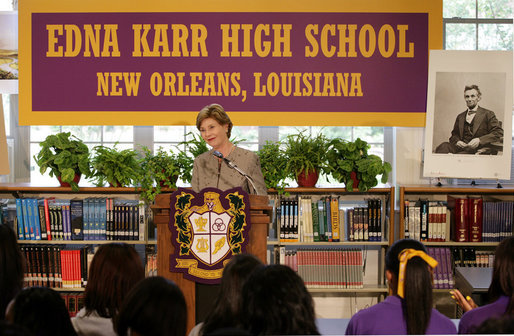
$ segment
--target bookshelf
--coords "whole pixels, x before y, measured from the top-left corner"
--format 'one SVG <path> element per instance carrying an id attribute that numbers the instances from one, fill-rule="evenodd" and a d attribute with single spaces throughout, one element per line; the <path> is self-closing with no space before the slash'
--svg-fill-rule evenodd
<path id="1" fill-rule="evenodd" d="M 132 187 L 81 187 L 79 192 L 74 192 L 68 187 L 39 186 L 28 183 L 11 183 L 7 184 L 0 184 L 0 198 L 2 202 L 2 220 L 13 226 L 20 238 L 20 234 L 17 229 L 18 221 L 18 206 L 15 199 L 42 199 L 59 201 L 77 199 L 84 201 L 89 198 L 100 199 L 111 199 L 119 201 L 121 213 L 121 204 L 132 204 L 134 211 L 132 217 L 134 235 L 129 240 L 130 234 L 126 238 L 113 236 L 111 240 L 107 233 L 92 235 L 87 239 L 71 239 L 71 233 L 69 239 L 54 236 L 52 240 L 42 239 L 19 239 L 18 241 L 27 261 L 26 277 L 27 285 L 48 285 L 60 292 L 83 292 L 86 279 L 80 280 L 81 274 L 87 274 L 87 265 L 92 258 L 95 246 L 114 242 L 132 244 L 141 256 L 149 274 L 156 273 L 156 265 L 152 265 L 150 254 L 155 254 L 156 240 L 149 227 L 151 223 L 151 212 L 149 208 L 141 209 L 142 205 L 139 205 L 139 191 Z M 63 278 L 61 269 L 65 264 L 74 265 L 78 263 L 80 267 L 73 268 L 75 278 L 72 286 L 66 286 L 52 280 L 56 274 L 60 274 L 59 278 Z M 78 251 L 79 256 L 64 258 L 62 251 Z M 137 225 L 142 220 L 143 228 L 136 233 Z M 35 211 L 40 207 L 45 207 L 40 203 L 35 202 Z M 103 213 L 107 211 L 104 204 L 99 203 L 97 210 L 103 205 Z M 144 217 L 139 216 L 142 210 L 144 210 Z M 129 216 L 127 211 L 124 218 L 128 220 Z M 114 214 L 111 221 L 117 220 Z M 122 221 L 121 214 L 118 220 Z M 70 265 L 68 270 L 73 269 Z M 113 205 L 117 203 L 113 200 Z M 54 229 L 52 225 L 52 234 Z"/>
<path id="2" fill-rule="evenodd" d="M 393 241 L 394 203 L 394 187 L 374 188 L 366 192 L 349 192 L 343 188 L 286 188 L 284 195 L 280 195 L 274 190 L 269 190 L 270 202 L 274 209 L 268 242 L 268 262 L 284 263 L 295 268 L 305 281 L 307 287 L 313 296 L 374 296 L 382 299 L 388 292 L 384 277 L 384 266 L 385 252 Z M 312 209 L 318 202 L 329 198 L 337 200 L 339 241 L 315 241 L 311 220 L 305 217 L 313 216 Z M 355 208 L 366 208 L 371 200 L 380 200 L 379 208 L 380 237 L 371 238 L 371 233 L 367 236 L 363 234 L 360 240 L 355 233 L 355 238 L 351 241 L 349 219 Z M 297 216 L 292 232 L 293 239 L 281 235 L 285 228 L 291 231 L 289 225 L 282 222 L 283 218 L 289 221 L 291 211 Z M 298 205 L 288 205 L 282 201 L 296 201 Z M 325 226 L 330 225 L 324 216 Z M 288 211 L 283 207 L 289 206 Z M 370 216 L 369 223 L 373 221 Z M 322 235 L 318 232 L 320 240 Z M 301 203 L 307 200 L 311 202 Z M 310 206 L 312 210 L 306 210 Z"/>
<path id="3" fill-rule="evenodd" d="M 503 188 L 497 188 L 497 185 L 487 185 L 461 186 L 453 185 L 445 186 L 409 185 L 399 187 L 399 238 L 418 238 L 417 232 L 422 226 L 415 214 L 421 212 L 420 217 L 423 217 L 422 203 L 428 201 L 428 219 L 434 212 L 443 215 L 443 219 L 435 217 L 434 221 L 427 219 L 427 232 L 425 239 L 421 239 L 430 251 L 449 254 L 449 258 L 440 260 L 441 267 L 437 268 L 434 275 L 435 286 L 434 291 L 436 308 L 441 312 L 451 318 L 458 318 L 460 313 L 447 291 L 457 285 L 456 267 L 476 267 L 481 268 L 492 267 L 494 249 L 502 238 L 513 234 L 514 185 L 503 185 Z M 468 232 L 466 238 L 459 234 L 457 227 Z M 442 211 L 429 211 L 438 207 L 442 207 Z M 456 209 L 460 204 L 464 204 L 461 209 Z M 437 225 L 441 231 L 442 235 L 438 234 Z M 473 200 L 480 200 L 475 206 Z M 430 233 L 432 226 L 437 228 Z M 473 295 L 465 291 L 464 295 Z M 435 208 L 430 208 L 431 203 Z M 462 203 L 456 202 L 460 199 Z M 419 238 L 423 235 L 421 231 Z"/>

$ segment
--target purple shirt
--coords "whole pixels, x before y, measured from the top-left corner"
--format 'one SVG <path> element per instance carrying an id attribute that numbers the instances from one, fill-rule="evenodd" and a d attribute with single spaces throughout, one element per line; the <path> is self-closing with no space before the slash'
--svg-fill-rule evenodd
<path id="1" fill-rule="evenodd" d="M 484 306 L 473 309 L 465 313 L 460 320 L 459 325 L 459 334 L 468 334 L 473 332 L 473 328 L 477 327 L 483 322 L 489 318 L 494 317 L 499 317 L 503 315 L 506 311 L 507 307 L 509 303 L 509 297 L 501 295 L 499 299 L 492 303 Z"/>
<path id="2" fill-rule="evenodd" d="M 361 310 L 352 317 L 347 327 L 345 334 L 349 335 L 370 334 L 407 334 L 407 326 L 403 314 L 401 302 L 401 298 L 394 296 L 389 296 L 383 301 L 369 308 Z M 455 325 L 451 320 L 437 311 L 436 309 L 432 309 L 431 318 L 425 334 L 456 334 L 457 332 Z"/>

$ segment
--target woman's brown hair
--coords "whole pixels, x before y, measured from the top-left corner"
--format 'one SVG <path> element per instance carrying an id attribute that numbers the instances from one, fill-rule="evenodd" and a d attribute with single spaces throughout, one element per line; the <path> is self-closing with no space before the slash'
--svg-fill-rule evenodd
<path id="1" fill-rule="evenodd" d="M 233 125 L 229 117 L 222 106 L 218 104 L 210 104 L 201 109 L 197 116 L 196 123 L 197 129 L 200 130 L 201 123 L 206 119 L 211 118 L 215 119 L 220 125 L 228 125 L 227 137 L 230 138 Z"/>
<path id="2" fill-rule="evenodd" d="M 109 318 L 115 317 L 126 295 L 140 280 L 144 279 L 144 269 L 141 258 L 133 247 L 124 243 L 112 243 L 101 245 L 94 256 L 90 266 L 88 281 L 85 292 L 85 302 L 86 314 L 88 315 L 95 311 L 102 317 Z"/>

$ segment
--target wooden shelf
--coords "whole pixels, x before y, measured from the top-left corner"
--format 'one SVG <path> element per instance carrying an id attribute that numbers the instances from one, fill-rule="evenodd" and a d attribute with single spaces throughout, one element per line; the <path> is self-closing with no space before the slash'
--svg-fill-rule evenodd
<path id="1" fill-rule="evenodd" d="M 155 244 L 154 240 L 151 242 L 144 240 L 86 240 L 18 240 L 18 244 L 34 244 L 38 245 L 43 244 L 54 245 L 97 245 L 113 243 L 123 243 L 136 245 L 143 244 Z"/>
<path id="2" fill-rule="evenodd" d="M 377 242 L 373 241 L 355 241 L 333 242 L 281 242 L 274 240 L 267 242 L 268 246 L 321 246 L 325 247 L 334 246 L 388 246 L 390 242 L 386 241 Z"/>

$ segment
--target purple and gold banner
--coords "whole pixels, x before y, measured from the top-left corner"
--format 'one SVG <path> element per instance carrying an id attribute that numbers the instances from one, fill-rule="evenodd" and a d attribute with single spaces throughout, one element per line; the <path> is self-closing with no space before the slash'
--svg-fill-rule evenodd
<path id="1" fill-rule="evenodd" d="M 35 118 L 25 118 L 25 109 L 21 113 L 20 122 L 27 120 L 31 124 L 45 124 L 45 115 L 59 116 L 62 124 L 84 124 L 83 115 L 90 115 L 90 124 L 99 124 L 98 117 L 104 117 L 102 124 L 166 125 L 194 123 L 194 114 L 204 106 L 214 102 L 222 104 L 239 125 L 349 125 L 360 115 L 364 125 L 405 126 L 405 121 L 390 122 L 390 116 L 404 114 L 408 123 L 412 123 L 412 114 L 419 114 L 414 119 L 425 120 L 430 20 L 428 10 L 424 12 L 235 12 L 229 11 L 205 12 L 32 12 L 30 16 L 30 77 L 24 76 L 30 83 L 28 100 L 29 114 Z"/>

